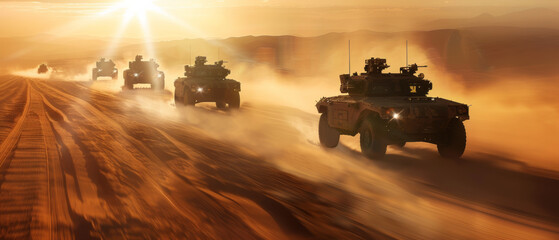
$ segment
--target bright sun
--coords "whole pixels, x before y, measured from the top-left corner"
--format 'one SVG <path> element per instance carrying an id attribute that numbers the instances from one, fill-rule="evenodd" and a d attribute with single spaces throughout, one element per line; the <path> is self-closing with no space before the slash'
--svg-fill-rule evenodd
<path id="1" fill-rule="evenodd" d="M 136 16 L 140 17 L 144 17 L 146 12 L 151 10 L 155 10 L 157 8 L 154 4 L 154 0 L 124 0 L 122 3 L 122 8 L 126 10 L 124 14 L 128 17 Z"/>

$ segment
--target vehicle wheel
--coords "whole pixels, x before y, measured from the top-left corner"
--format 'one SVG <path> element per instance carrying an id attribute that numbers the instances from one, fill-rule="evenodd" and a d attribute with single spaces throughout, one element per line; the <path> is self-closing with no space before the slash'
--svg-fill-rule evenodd
<path id="1" fill-rule="evenodd" d="M 125 79 L 125 88 L 131 90 L 133 90 L 133 84 L 129 79 Z"/>
<path id="2" fill-rule="evenodd" d="M 163 90 L 164 88 L 165 83 L 163 79 L 156 79 L 156 80 L 152 82 L 152 90 Z"/>
<path id="3" fill-rule="evenodd" d="M 189 93 L 189 89 L 185 88 L 183 94 L 183 104 L 186 106 L 190 106 L 195 105 L 195 99 L 194 95 L 190 92 Z"/>
<path id="4" fill-rule="evenodd" d="M 130 71 L 126 70 L 123 72 L 124 84 L 125 88 L 131 90 L 133 89 L 133 83 L 130 78 L 129 76 L 129 72 Z"/>
<path id="5" fill-rule="evenodd" d="M 216 107 L 220 109 L 222 109 L 226 108 L 226 103 L 222 101 L 216 101 Z"/>
<path id="6" fill-rule="evenodd" d="M 382 158 L 386 153 L 387 145 L 380 134 L 378 123 L 374 119 L 368 118 L 369 119 L 364 119 L 362 123 L 359 131 L 360 137 L 360 144 L 362 153 L 367 157 L 372 159 L 375 158 Z"/>
<path id="7" fill-rule="evenodd" d="M 165 88 L 165 76 L 163 72 L 160 72 L 161 76 L 158 82 L 159 83 L 159 87 L 158 90 L 164 90 Z"/>
<path id="8" fill-rule="evenodd" d="M 234 109 L 239 109 L 240 107 L 240 96 L 239 92 L 232 92 L 228 100 L 228 104 L 229 108 Z"/>
<path id="9" fill-rule="evenodd" d="M 175 105 L 178 106 L 178 105 L 183 103 L 183 98 L 182 98 L 178 96 L 177 97 L 176 89 L 174 95 Z"/>
<path id="10" fill-rule="evenodd" d="M 319 139 L 322 146 L 329 148 L 333 148 L 337 146 L 339 142 L 340 136 L 340 135 L 339 131 L 329 126 L 327 113 L 323 113 L 320 118 L 319 123 Z"/>
<path id="11" fill-rule="evenodd" d="M 457 159 L 461 157 L 465 151 L 466 143 L 466 133 L 465 128 L 463 122 L 458 119 L 454 118 L 450 122 L 447 128 L 441 137 L 437 145 L 437 148 L 440 155 L 445 158 Z"/>

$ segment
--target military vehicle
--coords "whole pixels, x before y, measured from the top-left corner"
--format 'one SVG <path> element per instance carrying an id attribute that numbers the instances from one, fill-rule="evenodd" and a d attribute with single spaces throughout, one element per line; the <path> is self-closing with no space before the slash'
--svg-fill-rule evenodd
<path id="1" fill-rule="evenodd" d="M 152 59 L 148 61 L 142 61 L 143 57 L 141 55 L 137 55 L 134 61 L 129 62 L 129 68 L 123 72 L 123 76 L 125 81 L 125 87 L 128 89 L 134 89 L 134 84 L 151 84 L 151 88 L 157 90 L 163 90 L 165 86 L 165 77 L 164 72 L 158 70 L 159 65 Z"/>
<path id="2" fill-rule="evenodd" d="M 383 70 L 389 67 L 386 63 L 386 59 L 376 58 L 366 59 L 365 73 L 351 75 L 347 74 L 340 75 L 340 92 L 349 94 L 322 98 L 316 105 L 318 112 L 322 114 L 319 121 L 319 137 L 321 145 L 330 148 L 336 147 L 339 142 L 340 134 L 354 136 L 359 134 L 361 150 L 364 155 L 370 158 L 380 158 L 384 156 L 388 145 L 404 146 L 406 142 L 426 142 L 436 144 L 441 156 L 447 158 L 458 158 L 462 156 L 466 145 L 466 134 L 463 122 L 469 119 L 469 109 L 467 105 L 436 97 L 427 97 L 428 92 L 432 89 L 432 83 L 424 78 L 424 74 L 415 75 L 419 67 L 427 67 L 414 64 L 400 68 L 400 73 L 382 73 Z"/>
<path id="3" fill-rule="evenodd" d="M 114 66 L 116 66 L 114 62 L 111 60 L 106 61 L 106 59 L 105 58 L 101 58 L 97 63 L 96 61 L 96 68 L 92 68 L 92 79 L 93 81 L 97 80 L 98 77 L 112 77 L 112 79 L 116 79 L 118 76 L 118 69 Z"/>
<path id="4" fill-rule="evenodd" d="M 175 88 L 175 100 L 176 104 L 191 105 L 202 102 L 215 102 L 217 108 L 223 109 L 227 107 L 232 108 L 240 108 L 240 96 L 241 86 L 240 82 L 230 79 L 225 78 L 230 74 L 230 70 L 225 68 L 223 60 L 217 62 L 212 65 L 206 64 L 206 57 L 202 56 L 197 56 L 194 66 L 185 65 L 185 77 L 180 77 L 174 82 Z"/>
<path id="5" fill-rule="evenodd" d="M 40 64 L 37 70 L 38 75 L 39 74 L 43 74 L 48 72 L 48 70 L 49 70 L 47 65 L 45 64 Z"/>

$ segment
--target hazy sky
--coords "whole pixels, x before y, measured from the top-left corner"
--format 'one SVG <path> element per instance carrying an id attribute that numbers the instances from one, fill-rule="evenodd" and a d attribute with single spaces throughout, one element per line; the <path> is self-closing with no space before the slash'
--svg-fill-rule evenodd
<path id="1" fill-rule="evenodd" d="M 382 31 L 400 31 L 413 29 L 418 22 L 427 22 L 441 18 L 474 17 L 483 13 L 498 15 L 531 8 L 544 8 L 559 10 L 559 0 L 430 0 L 416 1 L 394 0 L 261 0 L 156 0 L 152 3 L 161 9 L 165 14 L 146 11 L 146 23 L 150 29 L 149 34 L 155 39 L 166 39 L 196 37 L 221 37 L 251 35 L 273 35 L 290 34 L 306 36 L 318 35 L 334 31 L 352 31 L 362 29 Z M 127 25 L 122 24 L 129 7 L 136 7 L 138 1 L 102 16 L 100 13 L 123 1 L 95 0 L 78 1 L 56 0 L 39 1 L 35 0 L 0 0 L 0 37 L 31 35 L 46 33 L 72 36 L 77 35 L 84 36 L 111 37 L 120 31 L 123 36 L 138 38 L 144 36 L 144 31 L 138 14 L 134 14 Z"/>

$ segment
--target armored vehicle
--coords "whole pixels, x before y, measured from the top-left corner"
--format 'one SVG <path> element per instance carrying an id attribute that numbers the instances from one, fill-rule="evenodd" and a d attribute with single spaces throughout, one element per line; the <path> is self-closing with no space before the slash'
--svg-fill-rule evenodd
<path id="1" fill-rule="evenodd" d="M 436 97 L 427 97 L 428 93 L 432 88 L 432 83 L 424 78 L 424 74 L 415 75 L 419 67 L 427 67 L 415 64 L 400 68 L 400 73 L 382 73 L 383 70 L 389 67 L 386 63 L 386 59 L 376 58 L 366 59 L 365 73 L 351 75 L 347 74 L 340 75 L 340 91 L 348 94 L 332 97 L 322 98 L 316 105 L 318 112 L 322 114 L 319 121 L 319 137 L 321 145 L 330 148 L 338 146 L 340 134 L 355 136 L 359 133 L 361 150 L 364 155 L 370 158 L 379 158 L 385 155 L 388 145 L 404 146 L 406 142 L 426 142 L 436 144 L 440 155 L 446 158 L 459 158 L 463 154 L 466 144 L 466 134 L 463 122 L 469 119 L 469 109 L 467 105 Z"/>
<path id="2" fill-rule="evenodd" d="M 47 73 L 49 69 L 48 68 L 46 64 L 42 64 L 38 66 L 37 72 L 38 74 L 42 74 Z"/>
<path id="3" fill-rule="evenodd" d="M 185 65 L 185 77 L 181 77 L 174 81 L 175 89 L 175 100 L 176 104 L 191 105 L 202 102 L 215 102 L 217 108 L 240 108 L 240 96 L 241 86 L 240 82 L 226 78 L 231 72 L 223 66 L 224 62 L 220 61 L 212 65 L 206 64 L 206 57 L 202 56 L 197 56 L 194 66 Z"/>
<path id="4" fill-rule="evenodd" d="M 93 81 L 97 80 L 98 77 L 112 77 L 112 79 L 116 79 L 118 76 L 118 69 L 114 66 L 116 66 L 114 62 L 111 60 L 106 61 L 106 59 L 105 58 L 101 58 L 97 63 L 96 61 L 96 68 L 92 68 L 92 79 Z"/>
<path id="5" fill-rule="evenodd" d="M 134 84 L 151 84 L 151 88 L 158 90 L 163 90 L 165 86 L 165 77 L 164 72 L 158 70 L 159 65 L 152 59 L 148 61 L 142 61 L 143 57 L 140 55 L 135 56 L 135 61 L 129 62 L 129 68 L 123 72 L 123 75 L 125 83 L 125 87 L 128 89 L 133 89 Z"/>

